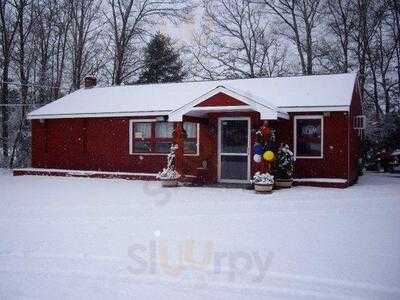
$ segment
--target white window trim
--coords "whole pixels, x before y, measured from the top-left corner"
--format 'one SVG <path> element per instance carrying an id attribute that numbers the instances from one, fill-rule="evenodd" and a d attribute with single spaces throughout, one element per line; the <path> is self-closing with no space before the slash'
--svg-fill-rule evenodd
<path id="1" fill-rule="evenodd" d="M 145 153 L 135 152 L 133 150 L 133 124 L 136 123 L 150 122 L 149 123 L 157 122 L 157 119 L 132 119 L 130 120 L 129 121 L 129 155 L 144 156 L 165 156 L 169 154 L 167 153 L 155 153 L 143 152 Z"/>
<path id="2" fill-rule="evenodd" d="M 196 153 L 183 154 L 185 155 L 183 156 L 198 156 L 200 155 L 199 151 L 200 139 L 200 123 L 194 123 L 196 124 L 197 128 L 196 146 Z M 185 122 L 188 123 L 193 123 L 195 122 Z M 185 123 L 184 121 L 183 123 Z"/>
<path id="3" fill-rule="evenodd" d="M 293 125 L 294 131 L 293 129 L 294 142 L 293 147 L 294 145 L 294 155 L 296 159 L 323 159 L 324 157 L 324 116 L 322 115 L 300 115 L 298 116 L 294 116 L 294 127 Z M 297 156 L 297 120 L 301 120 L 304 119 L 320 119 L 321 121 L 321 156 Z"/>
<path id="4" fill-rule="evenodd" d="M 129 155 L 138 156 L 166 156 L 169 154 L 167 153 L 156 153 L 142 152 L 144 153 L 138 152 L 134 152 L 133 149 L 133 124 L 135 123 L 152 122 L 150 123 L 160 122 L 156 119 L 132 119 L 130 120 L 129 121 Z M 197 126 L 197 152 L 192 154 L 184 154 L 184 156 L 198 156 L 200 155 L 199 151 L 200 139 L 200 124 L 196 122 Z M 193 122 L 188 122 L 191 123 L 195 123 Z"/>

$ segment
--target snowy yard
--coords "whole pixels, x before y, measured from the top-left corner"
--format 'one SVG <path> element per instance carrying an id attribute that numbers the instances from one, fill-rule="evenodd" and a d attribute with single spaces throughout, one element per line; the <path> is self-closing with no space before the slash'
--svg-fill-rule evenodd
<path id="1" fill-rule="evenodd" d="M 157 183 L 136 181 L 45 177 L 12 177 L 10 173 L 0 170 L 0 299 L 247 299 L 400 299 L 400 175 L 369 174 L 362 177 L 357 185 L 344 190 L 303 187 L 277 191 L 270 195 L 257 195 L 247 189 L 195 188 L 161 189 Z"/>

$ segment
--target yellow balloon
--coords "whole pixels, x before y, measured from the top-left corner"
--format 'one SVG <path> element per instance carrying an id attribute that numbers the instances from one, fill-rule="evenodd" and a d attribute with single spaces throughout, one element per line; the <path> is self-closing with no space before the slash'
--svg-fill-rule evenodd
<path id="1" fill-rule="evenodd" d="M 269 161 L 269 162 L 274 160 L 275 157 L 273 152 L 271 151 L 267 151 L 263 154 L 263 158 L 267 161 Z"/>

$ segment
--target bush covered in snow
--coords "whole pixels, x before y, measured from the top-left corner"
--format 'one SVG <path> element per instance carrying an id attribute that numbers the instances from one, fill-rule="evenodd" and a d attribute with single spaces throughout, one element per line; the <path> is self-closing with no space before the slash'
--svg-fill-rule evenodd
<path id="1" fill-rule="evenodd" d="M 261 184 L 270 185 L 274 184 L 274 176 L 268 173 L 264 173 L 256 172 L 251 181 L 252 184 Z"/>
<path id="2" fill-rule="evenodd" d="M 159 172 L 157 175 L 157 179 L 166 180 L 174 180 L 180 178 L 181 175 L 175 170 L 168 168 L 164 168 L 163 171 Z"/>
<path id="3" fill-rule="evenodd" d="M 275 172 L 275 176 L 280 179 L 289 179 L 293 178 L 294 166 L 294 162 L 295 160 L 294 155 L 292 151 L 290 151 L 289 146 L 286 144 L 281 146 L 278 152 L 276 165 Z"/>

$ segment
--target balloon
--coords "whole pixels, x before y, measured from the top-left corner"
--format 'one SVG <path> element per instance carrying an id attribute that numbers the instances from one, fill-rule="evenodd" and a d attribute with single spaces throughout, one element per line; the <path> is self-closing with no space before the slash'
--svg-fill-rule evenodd
<path id="1" fill-rule="evenodd" d="M 262 159 L 262 156 L 258 154 L 256 154 L 253 156 L 253 160 L 257 163 L 260 163 Z"/>
<path id="2" fill-rule="evenodd" d="M 264 150 L 264 145 L 260 144 L 256 144 L 254 148 L 255 155 L 256 154 L 257 154 L 261 156 L 263 154 Z"/>
<path id="3" fill-rule="evenodd" d="M 275 156 L 273 152 L 271 151 L 267 151 L 263 154 L 263 158 L 267 161 L 269 162 L 274 160 Z"/>

